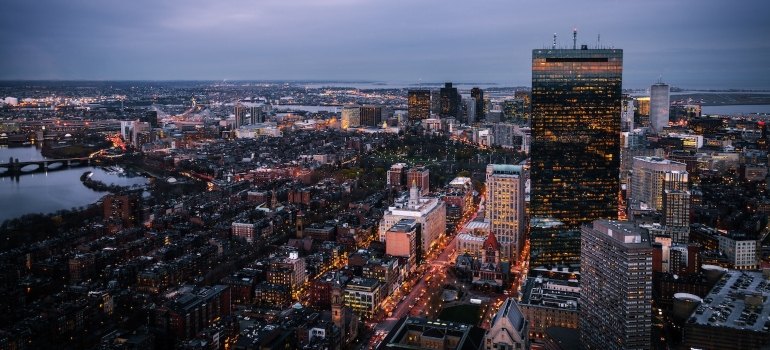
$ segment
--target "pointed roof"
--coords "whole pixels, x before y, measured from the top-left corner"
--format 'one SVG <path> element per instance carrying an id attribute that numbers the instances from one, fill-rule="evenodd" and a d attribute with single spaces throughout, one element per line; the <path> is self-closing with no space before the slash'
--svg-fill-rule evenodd
<path id="1" fill-rule="evenodd" d="M 491 246 L 492 248 L 496 250 L 500 250 L 500 245 L 495 236 L 494 233 L 490 231 L 489 235 L 488 236 L 483 245 L 483 249 L 486 250 Z"/>

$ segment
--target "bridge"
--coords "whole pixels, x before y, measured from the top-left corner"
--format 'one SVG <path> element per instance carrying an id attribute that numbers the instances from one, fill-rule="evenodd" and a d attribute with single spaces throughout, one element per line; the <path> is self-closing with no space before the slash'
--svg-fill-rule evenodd
<path id="1" fill-rule="evenodd" d="M 92 160 L 88 157 L 76 158 L 50 159 L 31 161 L 21 161 L 17 158 L 15 159 L 11 156 L 9 163 L 0 163 L 0 176 L 7 176 L 12 175 L 16 176 L 25 174 L 29 174 L 37 172 L 42 172 L 60 170 L 76 167 L 90 166 Z"/>

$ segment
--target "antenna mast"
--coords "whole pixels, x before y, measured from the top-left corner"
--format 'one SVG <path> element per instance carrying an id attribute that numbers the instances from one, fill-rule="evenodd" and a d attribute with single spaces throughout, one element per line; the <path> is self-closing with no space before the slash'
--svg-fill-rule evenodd
<path id="1" fill-rule="evenodd" d="M 557 38 L 556 33 L 554 33 L 553 40 L 552 48 L 555 49 L 556 47 L 556 42 Z"/>
<path id="2" fill-rule="evenodd" d="M 573 50 L 577 49 L 576 48 L 576 40 L 577 30 L 576 27 L 573 31 Z"/>

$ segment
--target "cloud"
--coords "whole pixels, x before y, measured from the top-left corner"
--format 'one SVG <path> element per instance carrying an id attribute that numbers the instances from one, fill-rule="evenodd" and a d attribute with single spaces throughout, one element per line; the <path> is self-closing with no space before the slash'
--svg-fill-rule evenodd
<path id="1" fill-rule="evenodd" d="M 221 79 L 224 75 L 233 79 L 325 79 L 480 80 L 529 85 L 531 72 L 531 50 L 551 45 L 553 33 L 557 31 L 559 46 L 572 46 L 572 28 L 578 27 L 578 44 L 596 45 L 600 33 L 601 44 L 624 49 L 624 86 L 643 87 L 663 72 L 682 83 L 669 80 L 672 85 L 687 85 L 687 79 L 700 83 L 705 76 L 726 86 L 753 80 L 758 85 L 770 85 L 770 75 L 760 58 L 770 55 L 770 42 L 763 37 L 770 31 L 770 24 L 762 17 L 770 11 L 770 3 L 759 1 L 729 4 L 712 0 L 653 1 L 637 2 L 588 0 L 580 1 L 551 0 L 527 2 L 495 0 L 474 2 L 450 0 L 390 0 L 356 0 L 168 1 L 96 2 L 88 0 L 56 1 L 31 1 L 9 0 L 0 14 L 0 34 L 10 55 L 0 58 L 0 79 L 58 78 L 63 79 Z"/>

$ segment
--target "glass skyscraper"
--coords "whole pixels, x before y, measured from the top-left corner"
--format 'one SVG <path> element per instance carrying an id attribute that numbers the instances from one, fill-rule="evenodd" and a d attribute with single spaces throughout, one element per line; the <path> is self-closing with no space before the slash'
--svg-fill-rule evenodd
<path id="1" fill-rule="evenodd" d="M 617 219 L 618 211 L 620 153 L 620 126 L 622 79 L 622 49 L 587 49 L 584 45 L 582 49 L 549 49 L 533 50 L 531 140 L 530 267 L 565 265 L 577 267 L 580 261 L 580 241 L 581 225 L 601 219 Z"/>

